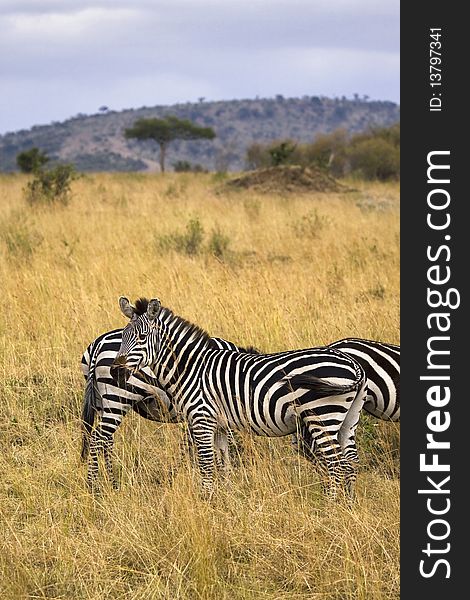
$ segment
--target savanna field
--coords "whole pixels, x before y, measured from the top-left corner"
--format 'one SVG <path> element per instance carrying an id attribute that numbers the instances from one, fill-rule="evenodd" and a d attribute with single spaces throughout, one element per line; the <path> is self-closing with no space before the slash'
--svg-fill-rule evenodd
<path id="1" fill-rule="evenodd" d="M 0 597 L 4 599 L 163 599 L 370 600 L 399 598 L 399 426 L 363 416 L 358 431 L 360 464 L 355 505 L 328 502 L 321 493 L 319 473 L 292 449 L 289 438 L 265 439 L 242 435 L 239 460 L 228 481 L 220 481 L 211 501 L 200 498 L 196 470 L 181 455 L 182 426 L 153 423 L 130 413 L 115 437 L 115 469 L 121 485 L 118 492 L 103 486 L 100 496 L 92 497 L 86 487 L 86 468 L 80 461 L 80 413 L 84 384 L 79 362 L 86 346 L 100 333 L 126 325 L 118 306 L 118 297 L 159 297 L 164 305 L 214 335 L 268 352 L 321 345 L 349 336 L 399 343 L 399 186 L 395 183 L 346 182 L 355 190 L 347 193 L 259 194 L 249 190 L 216 193 L 224 181 L 211 174 L 166 174 L 162 175 L 106 174 L 84 176 L 74 182 L 70 204 L 29 206 L 23 195 L 28 176 L 6 175 L 0 177 L 0 280 L 3 288 L 0 316 L 0 471 Z"/>

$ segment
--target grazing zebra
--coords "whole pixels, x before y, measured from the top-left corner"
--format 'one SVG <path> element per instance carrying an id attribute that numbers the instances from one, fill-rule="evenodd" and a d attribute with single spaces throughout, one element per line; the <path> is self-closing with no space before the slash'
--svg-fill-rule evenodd
<path id="1" fill-rule="evenodd" d="M 317 452 L 329 473 L 329 497 L 334 497 L 340 484 L 351 494 L 355 477 L 355 450 L 354 435 L 366 393 L 366 380 L 363 368 L 353 359 L 335 349 L 315 348 L 270 354 L 250 354 L 219 349 L 204 331 L 173 313 L 170 309 L 161 307 L 159 300 L 139 299 L 133 307 L 127 298 L 120 297 L 121 312 L 131 320 L 122 332 L 122 343 L 114 364 L 128 376 L 150 366 L 158 382 L 171 399 L 178 412 L 187 420 L 197 451 L 203 491 L 210 494 L 213 487 L 214 463 L 214 434 L 217 428 L 247 430 L 266 437 L 284 436 L 296 432 L 298 420 L 307 434 L 312 454 Z"/>
<path id="2" fill-rule="evenodd" d="M 122 386 L 123 382 L 118 380 L 119 373 L 111 370 L 122 341 L 122 329 L 117 329 L 103 334 L 90 343 L 82 356 L 81 366 L 86 382 L 82 411 L 82 424 L 83 428 L 81 458 L 85 461 L 89 453 L 87 481 L 92 488 L 98 473 L 98 455 L 102 451 L 108 477 L 115 488 L 117 484 L 113 476 L 111 452 L 115 433 L 127 412 L 132 409 L 144 418 L 157 422 L 176 423 L 183 421 L 182 417 L 177 411 L 167 395 L 158 383 L 153 373 L 149 368 L 136 373 Z M 224 432 L 218 430 L 216 437 L 217 460 L 220 468 L 225 469 L 228 464 L 228 441 L 234 443 L 229 432 L 229 441 Z M 254 347 L 241 348 L 230 342 L 221 338 L 211 338 L 217 348 L 252 353 L 258 352 Z M 93 429 L 97 413 L 100 417 L 97 427 Z M 191 437 L 187 441 L 191 446 Z"/>
<path id="3" fill-rule="evenodd" d="M 367 379 L 367 396 L 363 409 L 379 419 L 396 422 L 400 420 L 400 346 L 377 341 L 354 338 L 346 338 L 329 344 L 326 348 L 336 349 L 356 360 L 364 369 Z M 295 433 L 292 437 L 292 443 L 294 447 L 309 459 L 313 459 L 310 453 L 308 445 L 304 441 L 300 442 Z"/>
<path id="4" fill-rule="evenodd" d="M 383 342 L 354 338 L 347 338 L 329 344 L 328 348 L 336 349 L 352 357 L 363 367 L 367 377 L 368 383 L 367 399 L 364 405 L 365 410 L 379 419 L 396 422 L 400 420 L 400 346 Z"/>

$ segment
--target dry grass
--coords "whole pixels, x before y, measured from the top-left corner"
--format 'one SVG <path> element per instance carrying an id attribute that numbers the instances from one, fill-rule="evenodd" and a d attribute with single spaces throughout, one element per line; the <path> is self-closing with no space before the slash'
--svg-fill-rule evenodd
<path id="1" fill-rule="evenodd" d="M 193 469 L 179 458 L 180 427 L 155 425 L 131 415 L 116 438 L 116 465 L 123 486 L 117 494 L 106 490 L 95 500 L 85 490 L 84 469 L 79 462 L 79 410 L 83 385 L 79 364 L 84 347 L 99 333 L 124 325 L 117 304 L 118 295 L 160 297 L 164 304 L 218 336 L 271 351 L 312 346 L 351 335 L 399 342 L 398 185 L 363 184 L 355 194 L 323 194 L 284 198 L 243 192 L 227 197 L 214 194 L 212 176 L 98 175 L 74 183 L 74 197 L 69 207 L 27 207 L 22 194 L 26 178 L 6 175 L 0 179 L 0 279 L 3 289 L 0 334 L 1 343 L 0 482 L 0 594 L 1 598 L 126 599 L 360 599 L 399 598 L 399 487 L 393 453 L 399 433 L 386 424 L 363 423 L 360 449 L 363 467 L 358 480 L 358 499 L 353 509 L 326 503 L 319 491 L 318 478 L 307 463 L 293 454 L 288 441 L 244 438 L 242 462 L 228 482 L 222 482 L 210 504 L 199 498 Z M 190 219 L 198 220 L 205 232 L 197 254 L 186 255 L 181 240 Z M 214 246 L 214 231 L 226 241 Z M 215 258 L 208 249 L 220 248 Z"/>

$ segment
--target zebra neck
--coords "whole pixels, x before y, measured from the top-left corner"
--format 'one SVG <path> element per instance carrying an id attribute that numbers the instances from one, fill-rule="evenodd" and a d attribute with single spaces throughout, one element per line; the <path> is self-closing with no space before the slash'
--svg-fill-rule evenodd
<path id="1" fill-rule="evenodd" d="M 187 382 L 197 377 L 202 363 L 201 359 L 205 351 L 211 347 L 210 338 L 204 331 L 178 317 L 171 315 L 171 319 L 161 328 L 160 349 L 154 369 L 160 384 L 173 393 L 179 388 L 184 387 Z"/>

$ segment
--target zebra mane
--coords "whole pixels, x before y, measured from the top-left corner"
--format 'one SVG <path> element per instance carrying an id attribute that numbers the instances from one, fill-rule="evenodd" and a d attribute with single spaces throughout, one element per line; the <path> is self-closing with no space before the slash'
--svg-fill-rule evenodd
<path id="1" fill-rule="evenodd" d="M 163 311 L 164 319 L 166 321 L 170 321 L 173 323 L 177 323 L 183 326 L 188 333 L 196 335 L 199 339 L 203 339 L 208 342 L 210 347 L 217 347 L 217 346 L 208 333 L 200 327 L 181 317 L 175 314 L 172 310 L 167 307 L 162 306 L 160 311 Z M 149 299 L 142 297 L 135 300 L 135 313 L 139 316 L 143 315 L 147 310 Z"/>
<path id="2" fill-rule="evenodd" d="M 253 346 L 243 347 L 241 347 L 239 345 L 238 350 L 239 352 L 249 354 L 259 354 L 262 352 Z"/>
<path id="3" fill-rule="evenodd" d="M 144 297 L 140 297 L 142 298 L 138 298 L 135 302 L 135 313 L 139 316 L 141 316 L 146 313 L 148 306 L 149 300 Z"/>

